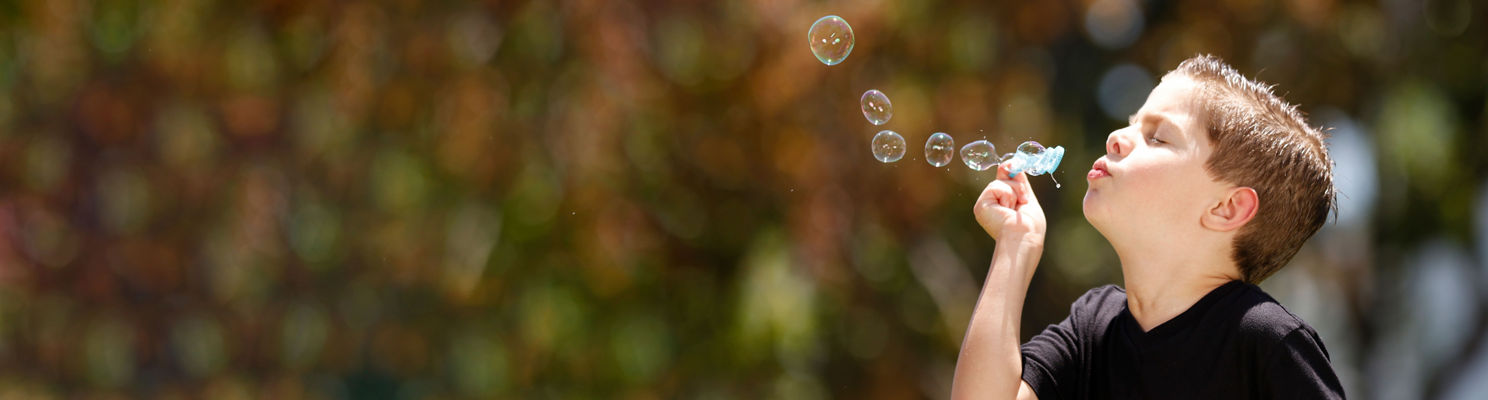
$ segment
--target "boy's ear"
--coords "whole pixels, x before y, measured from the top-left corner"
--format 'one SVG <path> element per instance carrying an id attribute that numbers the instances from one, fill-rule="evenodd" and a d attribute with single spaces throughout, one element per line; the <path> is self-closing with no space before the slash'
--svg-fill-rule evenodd
<path id="1" fill-rule="evenodd" d="M 1231 231 L 1242 227 L 1254 217 L 1259 208 L 1259 200 L 1255 190 L 1249 187 L 1237 187 L 1229 190 L 1226 197 L 1212 207 L 1201 217 L 1201 224 L 1208 229 L 1224 232 Z"/>

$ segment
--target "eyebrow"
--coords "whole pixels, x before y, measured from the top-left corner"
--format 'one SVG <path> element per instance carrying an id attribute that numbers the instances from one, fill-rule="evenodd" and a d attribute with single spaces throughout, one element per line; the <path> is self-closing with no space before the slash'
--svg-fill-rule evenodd
<path id="1" fill-rule="evenodd" d="M 1137 125 L 1139 115 L 1149 119 L 1155 119 L 1159 120 L 1159 125 L 1167 124 L 1180 136 L 1186 136 L 1180 127 L 1170 119 L 1161 114 L 1155 113 L 1140 114 L 1140 112 L 1137 113 L 1134 113 L 1129 116 L 1128 121 L 1129 125 Z"/>

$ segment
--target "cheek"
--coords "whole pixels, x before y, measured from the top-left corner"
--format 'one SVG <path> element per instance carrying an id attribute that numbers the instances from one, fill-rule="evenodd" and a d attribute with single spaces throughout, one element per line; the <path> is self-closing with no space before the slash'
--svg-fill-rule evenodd
<path id="1" fill-rule="evenodd" d="M 1206 176 L 1195 172 L 1197 166 L 1185 164 L 1175 164 L 1159 170 L 1155 170 L 1140 183 L 1141 187 L 1136 190 L 1143 193 L 1142 200 L 1153 217 L 1168 219 L 1180 222 L 1185 221 L 1203 211 L 1205 199 L 1211 189 L 1210 182 Z"/>
<path id="2" fill-rule="evenodd" d="M 1116 195 L 1123 204 L 1144 212 L 1162 212 L 1180 204 L 1188 203 L 1197 187 L 1191 185 L 1191 181 L 1181 174 L 1176 165 L 1147 165 L 1131 169 L 1121 184 L 1121 188 Z"/>

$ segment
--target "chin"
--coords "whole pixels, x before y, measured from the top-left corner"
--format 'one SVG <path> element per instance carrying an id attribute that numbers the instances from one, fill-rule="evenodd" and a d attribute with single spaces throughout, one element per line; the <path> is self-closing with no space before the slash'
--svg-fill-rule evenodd
<path id="1" fill-rule="evenodd" d="M 1096 208 L 1097 208 L 1100 202 L 1100 198 L 1099 193 L 1092 188 L 1089 188 L 1085 194 L 1082 201 L 1082 210 L 1088 215 Z"/>
<path id="2" fill-rule="evenodd" d="M 1082 211 L 1088 222 L 1099 229 L 1099 221 L 1100 217 L 1097 204 L 1097 199 L 1094 193 L 1087 191 L 1082 203 Z"/>
<path id="3" fill-rule="evenodd" d="M 1098 190 L 1088 190 L 1082 201 L 1082 211 L 1087 221 L 1099 231 L 1105 232 L 1102 228 L 1112 219 L 1112 209 L 1108 198 L 1104 198 Z"/>

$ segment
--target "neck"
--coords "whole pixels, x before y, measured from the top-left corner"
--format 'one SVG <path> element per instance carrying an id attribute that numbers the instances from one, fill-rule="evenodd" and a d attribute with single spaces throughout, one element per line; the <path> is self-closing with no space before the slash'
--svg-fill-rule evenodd
<path id="1" fill-rule="evenodd" d="M 1212 258 L 1162 257 L 1163 252 L 1147 251 L 1122 251 L 1118 247 L 1118 256 L 1121 262 L 1129 310 L 1144 332 L 1148 331 L 1186 311 L 1204 296 L 1216 288 L 1238 278 L 1238 270 L 1228 256 L 1217 260 Z"/>

